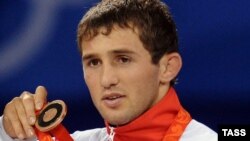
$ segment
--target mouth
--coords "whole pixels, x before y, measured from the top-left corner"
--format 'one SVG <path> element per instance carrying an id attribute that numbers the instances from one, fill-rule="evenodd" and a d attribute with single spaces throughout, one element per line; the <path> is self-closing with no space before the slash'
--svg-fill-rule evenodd
<path id="1" fill-rule="evenodd" d="M 115 93 L 111 93 L 113 94 L 106 94 L 102 99 L 102 100 L 104 103 L 104 105 L 110 108 L 116 108 L 120 106 L 125 97 L 126 96 L 121 94 Z"/>

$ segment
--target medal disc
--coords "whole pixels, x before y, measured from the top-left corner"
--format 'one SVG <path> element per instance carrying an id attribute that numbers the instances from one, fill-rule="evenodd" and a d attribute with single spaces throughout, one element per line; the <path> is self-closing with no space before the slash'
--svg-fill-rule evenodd
<path id="1" fill-rule="evenodd" d="M 43 132 L 45 132 L 49 131 L 53 129 L 58 125 L 61 123 L 65 116 L 67 111 L 65 103 L 61 100 L 56 100 L 49 103 L 40 111 L 36 121 L 35 125 L 37 129 Z"/>

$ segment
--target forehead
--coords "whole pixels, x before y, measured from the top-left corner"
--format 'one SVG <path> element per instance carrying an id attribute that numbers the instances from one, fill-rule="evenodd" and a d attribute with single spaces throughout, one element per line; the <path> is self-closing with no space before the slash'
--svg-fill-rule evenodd
<path id="1" fill-rule="evenodd" d="M 103 27 L 98 30 L 98 34 L 89 40 L 83 40 L 81 45 L 82 47 L 82 54 L 85 54 L 87 50 L 88 51 L 95 49 L 104 49 L 102 50 L 109 48 L 117 48 L 125 46 L 128 48 L 130 47 L 134 47 L 135 50 L 138 46 L 143 46 L 141 41 L 139 37 L 138 30 L 135 28 L 130 28 L 126 27 L 122 28 L 118 26 L 114 26 L 108 34 L 105 33 L 107 33 L 107 29 Z"/>
<path id="2" fill-rule="evenodd" d="M 82 43 L 80 42 L 84 41 L 87 41 L 92 39 L 101 34 L 103 35 L 107 35 L 108 36 L 112 31 L 127 30 L 131 30 L 135 32 L 135 33 L 139 35 L 139 28 L 134 23 L 127 21 L 129 22 L 123 23 L 112 23 L 107 25 L 93 26 L 83 26 L 85 27 L 81 29 L 83 30 L 79 30 L 79 36 L 80 46 Z"/>

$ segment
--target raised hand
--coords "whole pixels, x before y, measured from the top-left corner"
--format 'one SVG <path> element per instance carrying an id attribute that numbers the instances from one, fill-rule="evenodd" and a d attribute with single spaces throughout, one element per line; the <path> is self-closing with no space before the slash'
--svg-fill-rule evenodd
<path id="1" fill-rule="evenodd" d="M 35 124 L 36 118 L 35 112 L 36 110 L 40 110 L 43 106 L 44 102 L 45 104 L 47 100 L 47 92 L 44 86 L 38 86 L 36 89 L 35 93 L 33 94 L 29 92 L 25 91 L 18 97 L 13 98 L 10 102 L 6 104 L 4 111 L 3 120 L 3 125 L 7 134 L 11 137 L 14 138 L 25 139 L 30 138 L 35 136 L 35 133 L 33 125 Z"/>

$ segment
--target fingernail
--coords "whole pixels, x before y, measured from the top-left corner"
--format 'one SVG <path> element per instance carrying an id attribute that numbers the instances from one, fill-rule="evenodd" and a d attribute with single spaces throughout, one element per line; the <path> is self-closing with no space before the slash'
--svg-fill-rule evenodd
<path id="1" fill-rule="evenodd" d="M 30 124 L 34 124 L 36 120 L 35 117 L 30 117 Z"/>
<path id="2" fill-rule="evenodd" d="M 29 137 L 35 136 L 34 135 L 34 133 L 32 129 L 29 129 L 28 131 Z"/>
<path id="3" fill-rule="evenodd" d="M 7 121 L 8 119 L 8 117 L 4 115 L 3 118 L 3 119 Z"/>
<path id="4" fill-rule="evenodd" d="M 37 110 L 40 110 L 42 107 L 42 103 L 41 102 L 37 102 L 36 107 Z"/>
<path id="5" fill-rule="evenodd" d="M 18 133 L 18 138 L 22 140 L 23 138 L 24 140 L 24 136 L 21 132 L 19 135 Z"/>

